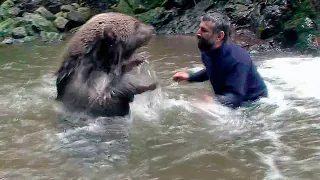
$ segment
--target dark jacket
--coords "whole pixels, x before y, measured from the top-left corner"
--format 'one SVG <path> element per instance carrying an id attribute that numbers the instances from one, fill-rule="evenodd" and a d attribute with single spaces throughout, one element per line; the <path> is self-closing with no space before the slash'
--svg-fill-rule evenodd
<path id="1" fill-rule="evenodd" d="M 267 96 L 267 88 L 265 83 L 263 79 L 257 71 L 257 67 L 253 64 L 252 60 L 249 55 L 244 49 L 237 45 L 230 42 L 226 42 L 219 48 L 210 52 L 201 52 L 201 58 L 206 68 L 194 74 L 190 74 L 189 82 L 202 82 L 208 80 L 210 80 L 218 101 L 223 104 L 233 108 L 241 106 L 243 102 L 248 101 L 253 101 L 257 99 L 262 96 Z"/>

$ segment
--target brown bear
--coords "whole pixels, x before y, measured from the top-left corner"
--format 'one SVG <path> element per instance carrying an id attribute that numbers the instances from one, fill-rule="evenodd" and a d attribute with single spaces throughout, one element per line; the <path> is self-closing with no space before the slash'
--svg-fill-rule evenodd
<path id="1" fill-rule="evenodd" d="M 157 83 L 152 80 L 146 80 L 147 84 L 142 84 L 132 83 L 135 77 L 129 73 L 133 68 L 146 60 L 141 54 L 133 55 L 136 50 L 149 42 L 154 31 L 153 27 L 143 23 L 133 17 L 119 13 L 111 12 L 109 13 L 102 13 L 94 16 L 85 23 L 74 35 L 68 44 L 65 52 L 63 56 L 63 61 L 60 67 L 56 73 L 57 77 L 56 83 L 57 91 L 57 100 L 62 102 L 69 110 L 86 111 L 92 115 L 113 116 L 124 116 L 129 114 L 130 110 L 129 104 L 133 99 L 135 94 L 140 94 L 146 91 L 156 89 Z"/>

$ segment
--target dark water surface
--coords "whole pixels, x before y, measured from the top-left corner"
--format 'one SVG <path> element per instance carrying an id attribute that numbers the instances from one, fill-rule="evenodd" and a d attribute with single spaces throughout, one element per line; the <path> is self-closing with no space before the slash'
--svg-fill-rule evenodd
<path id="1" fill-rule="evenodd" d="M 152 75 L 160 81 L 160 89 L 137 96 L 132 104 L 132 117 L 128 119 L 105 119 L 75 118 L 65 121 L 60 116 L 60 105 L 54 101 L 55 93 L 55 79 L 53 75 L 61 61 L 59 57 L 65 46 L 66 42 L 56 44 L 34 43 L 0 47 L 0 179 L 92 179 L 179 180 L 207 180 L 211 179 L 222 180 L 266 180 L 285 179 L 292 180 L 319 179 L 320 171 L 320 95 L 319 91 L 320 85 L 319 77 L 320 58 L 298 56 L 293 54 L 271 53 L 252 55 L 270 89 L 270 97 L 259 101 L 251 107 L 232 111 L 215 103 L 210 105 L 203 101 L 205 93 L 211 95 L 211 89 L 208 82 L 194 84 L 176 83 L 171 80 L 173 73 L 178 70 L 202 66 L 194 37 L 186 36 L 160 36 L 154 38 L 149 45 L 140 50 L 150 54 L 149 63 L 140 68 L 141 72 Z M 149 70 L 143 69 L 147 65 Z"/>

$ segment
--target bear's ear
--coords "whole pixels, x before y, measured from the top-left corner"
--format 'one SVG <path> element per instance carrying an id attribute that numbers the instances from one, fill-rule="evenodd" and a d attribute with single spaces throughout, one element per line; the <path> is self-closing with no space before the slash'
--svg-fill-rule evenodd
<path id="1" fill-rule="evenodd" d="M 110 44 L 114 44 L 118 43 L 119 39 L 119 38 L 116 33 L 115 33 L 112 25 L 106 25 L 103 30 L 103 34 L 102 36 L 105 42 L 106 41 L 110 42 Z"/>

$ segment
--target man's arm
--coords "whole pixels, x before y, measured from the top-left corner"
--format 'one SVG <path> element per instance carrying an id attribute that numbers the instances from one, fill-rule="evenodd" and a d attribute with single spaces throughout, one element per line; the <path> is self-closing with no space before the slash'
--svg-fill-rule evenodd
<path id="1" fill-rule="evenodd" d="M 193 74 L 190 74 L 189 72 L 189 76 L 188 81 L 191 82 L 202 82 L 208 80 L 208 76 L 207 75 L 206 70 L 205 68 Z"/>
<path id="2" fill-rule="evenodd" d="M 230 69 L 228 75 L 226 79 L 226 83 L 227 91 L 224 95 L 218 95 L 217 97 L 217 101 L 218 101 L 222 104 L 232 108 L 235 108 L 240 106 L 242 102 L 245 95 L 247 89 L 246 82 L 249 70 L 250 70 L 250 66 L 246 64 L 239 63 L 235 63 Z"/>

